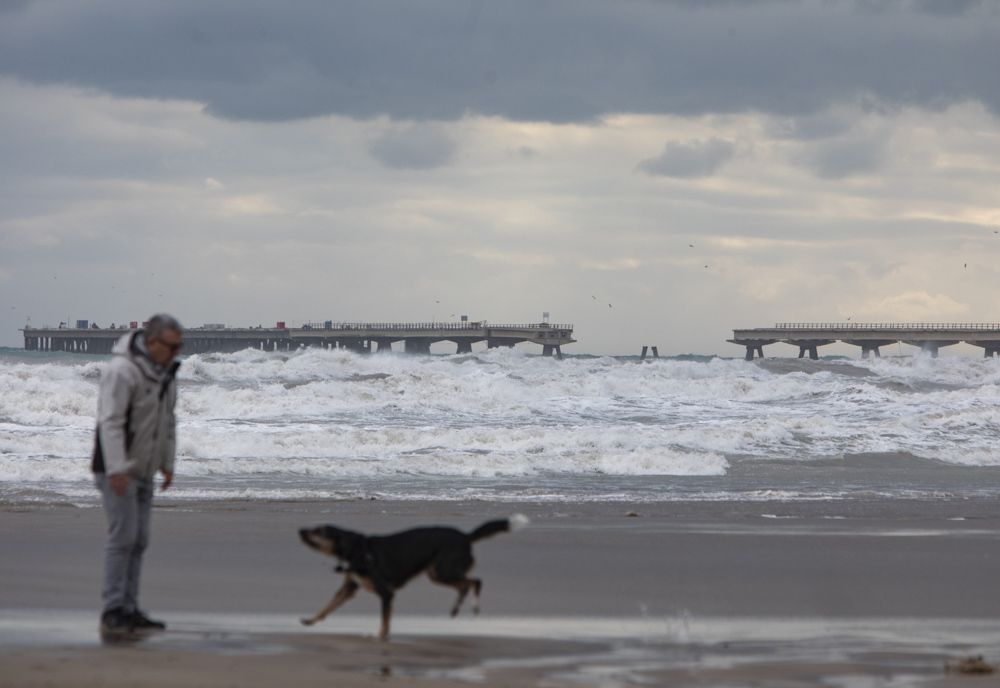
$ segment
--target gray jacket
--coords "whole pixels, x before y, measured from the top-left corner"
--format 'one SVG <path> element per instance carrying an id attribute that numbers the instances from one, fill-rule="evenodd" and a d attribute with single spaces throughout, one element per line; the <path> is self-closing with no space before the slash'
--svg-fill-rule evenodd
<path id="1" fill-rule="evenodd" d="M 180 362 L 174 362 L 167 368 L 158 367 L 146 353 L 143 330 L 119 338 L 112 351 L 113 356 L 100 381 L 95 445 L 92 470 L 112 474 L 126 473 L 136 478 L 151 479 L 158 470 L 173 472 L 176 442 L 174 406 L 176 402 L 175 374 Z"/>

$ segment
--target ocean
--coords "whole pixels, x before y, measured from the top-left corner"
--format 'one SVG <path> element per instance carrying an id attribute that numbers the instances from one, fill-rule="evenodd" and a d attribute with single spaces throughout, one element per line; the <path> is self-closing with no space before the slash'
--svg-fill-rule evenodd
<path id="1" fill-rule="evenodd" d="M 633 357 L 570 356 L 560 361 L 504 348 L 452 356 L 365 355 L 307 348 L 293 353 L 251 351 L 186 356 L 179 372 L 177 477 L 168 495 L 174 500 L 481 500 L 519 502 L 603 502 L 867 500 L 1000 497 L 1000 360 L 923 356 L 859 360 L 737 359 L 682 357 L 640 362 Z M 0 504 L 98 504 L 89 471 L 99 377 L 108 357 L 0 349 Z"/>

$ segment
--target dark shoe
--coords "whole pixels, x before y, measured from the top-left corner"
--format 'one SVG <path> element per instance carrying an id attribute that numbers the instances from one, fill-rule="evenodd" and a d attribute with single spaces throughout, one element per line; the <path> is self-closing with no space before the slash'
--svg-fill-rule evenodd
<path id="1" fill-rule="evenodd" d="M 102 612 L 100 623 L 100 631 L 102 635 L 107 635 L 112 636 L 129 634 L 132 630 L 132 625 L 130 616 L 124 613 L 120 607 Z"/>
<path id="2" fill-rule="evenodd" d="M 135 610 L 129 618 L 133 630 L 166 630 L 166 624 L 161 621 L 152 619 L 147 616 L 141 610 Z"/>

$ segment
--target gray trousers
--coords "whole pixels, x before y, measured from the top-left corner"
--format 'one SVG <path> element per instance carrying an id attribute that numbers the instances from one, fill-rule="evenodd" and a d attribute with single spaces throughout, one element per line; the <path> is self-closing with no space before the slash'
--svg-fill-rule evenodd
<path id="1" fill-rule="evenodd" d="M 113 491 L 104 473 L 95 473 L 95 483 L 102 496 L 102 501 L 107 523 L 107 534 L 102 595 L 103 611 L 119 609 L 126 613 L 131 613 L 138 609 L 139 586 L 143 553 L 147 547 L 154 485 L 152 481 L 131 478 L 124 495 L 120 496 Z"/>

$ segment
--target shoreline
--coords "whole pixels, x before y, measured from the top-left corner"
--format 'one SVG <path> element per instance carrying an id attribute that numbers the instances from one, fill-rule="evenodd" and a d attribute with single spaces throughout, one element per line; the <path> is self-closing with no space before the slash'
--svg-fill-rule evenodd
<path id="1" fill-rule="evenodd" d="M 839 685 L 864 675 L 868 685 L 954 685 L 975 685 L 976 678 L 943 673 L 944 663 L 977 653 L 1000 661 L 1000 597 L 994 593 L 1000 574 L 1000 506 L 988 499 L 894 500 L 803 502 L 527 503 L 375 501 L 315 502 L 188 502 L 157 498 L 143 581 L 143 607 L 169 624 L 169 631 L 130 647 L 101 647 L 96 632 L 103 521 L 101 509 L 63 506 L 0 505 L 0 537 L 5 549 L 0 568 L 0 686 L 114 686 L 328 684 L 333 679 L 360 686 L 383 685 L 387 679 L 414 685 L 626 685 L 632 683 Z M 305 630 L 296 620 L 324 605 L 340 582 L 333 561 L 303 547 L 296 536 L 297 528 L 329 522 L 373 535 L 420 525 L 447 524 L 467 529 L 517 510 L 532 519 L 530 527 L 476 543 L 474 574 L 484 579 L 481 616 L 447 617 L 454 593 L 418 577 L 397 594 L 391 642 L 376 642 L 378 607 L 375 596 L 363 593 L 319 625 Z"/>

